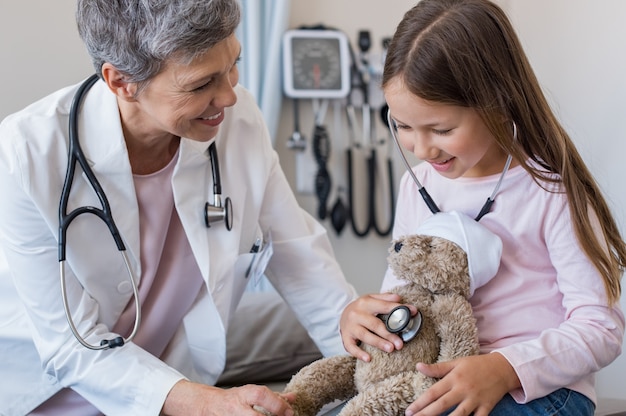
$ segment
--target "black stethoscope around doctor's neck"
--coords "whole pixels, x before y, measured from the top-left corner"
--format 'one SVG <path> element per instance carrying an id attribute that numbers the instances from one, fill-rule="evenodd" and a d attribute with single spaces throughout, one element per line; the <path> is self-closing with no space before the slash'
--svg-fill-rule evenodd
<path id="1" fill-rule="evenodd" d="M 60 278 L 63 303 L 66 317 L 71 331 L 80 344 L 89 349 L 100 350 L 122 346 L 133 339 L 137 333 L 141 322 L 141 306 L 139 298 L 138 281 L 133 271 L 123 242 L 118 229 L 113 218 L 109 202 L 104 191 L 85 157 L 79 142 L 78 131 L 78 117 L 81 103 L 88 90 L 98 81 L 99 77 L 94 74 L 82 83 L 74 96 L 70 110 L 69 121 L 69 140 L 68 163 L 59 205 L 59 221 L 58 254 L 60 265 Z M 86 341 L 79 333 L 71 316 L 67 295 L 65 273 L 67 230 L 71 222 L 78 216 L 87 213 L 93 214 L 100 218 L 107 226 L 124 261 L 133 291 L 135 310 L 135 322 L 131 333 L 126 339 L 120 336 L 110 339 L 103 339 L 99 345 L 93 345 Z M 224 221 L 227 230 L 232 230 L 232 204 L 230 198 L 226 197 L 222 205 L 220 171 L 215 141 L 208 148 L 212 170 L 214 203 L 207 202 L 204 207 L 205 226 L 210 228 L 212 224 Z M 67 214 L 68 203 L 77 163 L 79 164 L 100 202 L 102 208 L 87 206 L 78 207 Z"/>

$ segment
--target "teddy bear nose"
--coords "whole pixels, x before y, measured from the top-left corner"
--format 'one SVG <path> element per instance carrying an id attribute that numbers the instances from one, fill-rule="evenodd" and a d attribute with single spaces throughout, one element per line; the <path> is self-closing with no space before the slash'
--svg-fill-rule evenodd
<path id="1" fill-rule="evenodd" d="M 396 253 L 400 252 L 401 248 L 402 250 L 403 243 L 401 242 L 397 242 L 394 247 L 394 249 Z"/>

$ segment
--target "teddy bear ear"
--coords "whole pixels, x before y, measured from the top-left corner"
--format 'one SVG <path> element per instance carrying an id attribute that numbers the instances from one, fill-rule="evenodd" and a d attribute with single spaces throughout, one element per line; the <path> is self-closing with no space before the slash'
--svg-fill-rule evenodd
<path id="1" fill-rule="evenodd" d="M 500 263 L 502 248 L 501 239 L 483 225 L 466 215 L 458 212 L 453 211 L 444 213 L 440 212 L 431 216 L 418 227 L 416 234 L 428 235 L 446 239 L 455 243 L 463 249 L 467 255 L 470 278 L 470 297 L 474 291 L 488 282 L 497 273 Z"/>

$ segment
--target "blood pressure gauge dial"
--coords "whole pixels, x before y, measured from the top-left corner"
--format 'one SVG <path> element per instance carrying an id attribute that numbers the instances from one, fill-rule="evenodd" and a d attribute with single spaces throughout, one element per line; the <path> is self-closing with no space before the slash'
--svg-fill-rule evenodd
<path id="1" fill-rule="evenodd" d="M 288 30 L 283 37 L 283 84 L 285 94 L 292 98 L 341 98 L 346 96 L 350 90 L 350 56 L 347 36 L 343 32 L 332 30 Z"/>

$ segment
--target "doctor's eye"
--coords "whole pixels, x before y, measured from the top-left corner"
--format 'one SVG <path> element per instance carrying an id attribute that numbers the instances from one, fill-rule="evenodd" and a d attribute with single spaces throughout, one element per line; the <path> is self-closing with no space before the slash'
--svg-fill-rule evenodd
<path id="1" fill-rule="evenodd" d="M 238 66 L 242 59 L 242 57 L 240 54 L 235 60 L 230 68 L 228 72 L 231 73 L 236 70 L 238 70 Z"/>
<path id="2" fill-rule="evenodd" d="M 200 86 L 193 89 L 192 92 L 201 92 L 205 90 L 213 84 L 213 79 L 210 79 L 210 80 Z"/>

